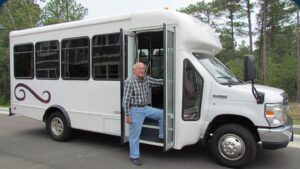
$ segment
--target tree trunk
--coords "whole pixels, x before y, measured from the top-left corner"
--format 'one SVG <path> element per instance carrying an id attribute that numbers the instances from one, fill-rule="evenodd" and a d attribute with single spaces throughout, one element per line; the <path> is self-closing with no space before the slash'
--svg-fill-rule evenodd
<path id="1" fill-rule="evenodd" d="M 248 23 L 248 27 L 249 31 L 248 29 L 249 43 L 251 53 L 253 52 L 253 48 L 252 35 L 252 27 L 251 23 L 252 25 L 251 20 L 251 11 L 250 0 L 246 0 L 247 4 L 247 11 Z"/>
<path id="2" fill-rule="evenodd" d="M 235 51 L 234 42 L 234 16 L 233 11 L 230 11 L 230 20 L 231 26 L 230 24 L 231 28 L 231 36 L 232 40 L 231 38 L 231 44 L 232 46 L 230 47 L 232 47 L 231 51 L 232 49 L 231 58 L 234 58 L 234 49 Z"/>
<path id="3" fill-rule="evenodd" d="M 300 30 L 299 15 L 299 9 L 297 12 L 297 94 L 296 98 L 298 99 L 296 99 L 297 103 L 300 103 Z"/>
<path id="4" fill-rule="evenodd" d="M 12 24 L 13 30 L 16 30 L 17 29 L 16 24 L 16 23 L 13 16 L 12 15 L 11 11 L 8 6 L 9 5 L 3 5 L 8 14 Z"/>
<path id="5" fill-rule="evenodd" d="M 66 18 L 67 22 L 71 21 L 69 13 L 69 5 L 67 0 L 66 3 Z"/>
<path id="6" fill-rule="evenodd" d="M 7 89 L 6 95 L 7 93 L 7 98 L 8 98 L 7 102 L 10 103 L 10 92 L 11 94 L 10 85 L 10 59 L 8 60 L 7 69 L 7 87 L 6 91 Z M 9 53 L 8 51 L 8 56 L 10 56 Z"/>
<path id="7" fill-rule="evenodd" d="M 24 9 L 24 11 L 27 11 L 29 16 L 30 27 L 34 27 L 35 25 L 33 22 L 33 20 L 31 12 L 32 12 L 29 6 L 30 5 L 31 7 L 31 4 L 29 4 L 34 2 L 31 2 L 21 1 L 21 3 Z"/>
<path id="8" fill-rule="evenodd" d="M 262 73 L 262 83 L 265 84 L 267 83 L 267 48 L 266 50 L 267 46 L 267 40 L 266 29 L 267 23 L 266 19 L 267 7 L 266 1 L 264 1 L 262 5 L 263 5 L 262 8 L 263 17 L 262 18 L 262 37 L 263 35 L 262 40 L 263 40 L 262 45 L 262 69 L 261 67 Z"/>

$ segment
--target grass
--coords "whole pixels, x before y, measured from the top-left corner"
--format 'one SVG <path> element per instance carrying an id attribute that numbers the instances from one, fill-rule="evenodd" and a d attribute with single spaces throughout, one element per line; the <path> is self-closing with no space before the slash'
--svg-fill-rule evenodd
<path id="1" fill-rule="evenodd" d="M 290 109 L 289 115 L 293 118 L 294 125 L 297 124 L 295 125 L 300 125 L 300 103 L 289 102 L 291 103 L 289 103 Z M 294 134 L 296 134 L 300 135 L 300 129 L 294 129 Z"/>
<path id="2" fill-rule="evenodd" d="M 289 115 L 293 118 L 294 124 L 300 125 L 300 103 L 289 103 L 290 109 Z"/>
<path id="3" fill-rule="evenodd" d="M 0 104 L 0 107 L 9 108 L 10 106 L 10 104 Z"/>

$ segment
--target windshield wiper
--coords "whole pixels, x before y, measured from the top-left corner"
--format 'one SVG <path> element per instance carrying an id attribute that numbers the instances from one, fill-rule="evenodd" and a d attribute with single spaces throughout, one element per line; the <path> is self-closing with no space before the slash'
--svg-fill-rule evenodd
<path id="1" fill-rule="evenodd" d="M 219 76 L 215 78 L 219 78 L 230 79 L 230 80 L 233 79 L 232 77 L 228 76 Z"/>
<path id="2" fill-rule="evenodd" d="M 238 78 L 227 76 L 219 76 L 215 78 L 221 78 L 228 79 L 228 82 L 226 83 L 222 83 L 220 84 L 227 85 L 241 84 L 244 82 L 238 79 Z M 232 80 L 234 79 L 237 81 Z"/>

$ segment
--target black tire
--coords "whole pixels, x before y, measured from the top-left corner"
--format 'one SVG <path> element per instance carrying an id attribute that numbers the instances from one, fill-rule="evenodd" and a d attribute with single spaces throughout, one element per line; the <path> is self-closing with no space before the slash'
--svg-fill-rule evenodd
<path id="1" fill-rule="evenodd" d="M 240 125 L 236 124 L 226 124 L 219 127 L 213 134 L 211 142 L 211 150 L 214 156 L 219 163 L 228 167 L 235 168 L 240 168 L 253 161 L 256 155 L 257 149 L 257 144 L 251 132 L 244 127 Z"/>
<path id="2" fill-rule="evenodd" d="M 54 112 L 50 114 L 46 121 L 46 127 L 47 131 L 51 138 L 57 141 L 65 141 L 69 139 L 72 133 L 72 129 L 69 127 L 68 127 L 66 119 L 64 115 L 60 112 Z"/>

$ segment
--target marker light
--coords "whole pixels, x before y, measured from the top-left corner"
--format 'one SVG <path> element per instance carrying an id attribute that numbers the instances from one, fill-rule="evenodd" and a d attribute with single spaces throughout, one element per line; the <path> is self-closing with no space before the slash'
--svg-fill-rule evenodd
<path id="1" fill-rule="evenodd" d="M 285 112 L 285 110 L 282 104 L 266 104 L 265 111 L 265 116 L 269 123 L 270 127 L 276 127 L 284 125 L 285 122 L 287 118 L 286 117 L 287 112 Z"/>

